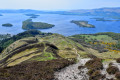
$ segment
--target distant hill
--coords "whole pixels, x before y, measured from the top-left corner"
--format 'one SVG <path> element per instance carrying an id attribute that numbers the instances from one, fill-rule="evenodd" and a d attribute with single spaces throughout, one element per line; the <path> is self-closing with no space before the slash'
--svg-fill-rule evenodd
<path id="1" fill-rule="evenodd" d="M 68 12 L 78 12 L 83 13 L 92 12 L 90 13 L 95 12 L 111 12 L 120 13 L 120 7 L 117 7 L 113 8 L 104 8 L 92 9 L 84 9 L 72 10 Z"/>
<path id="2" fill-rule="evenodd" d="M 81 9 L 68 11 L 68 13 L 69 13 L 76 15 L 74 14 L 78 15 L 89 16 L 99 16 L 108 17 L 120 19 L 120 7 L 115 7 L 117 8 L 105 8 L 91 9 Z"/>
<path id="3" fill-rule="evenodd" d="M 16 10 L 10 9 L 4 9 L 0 10 L 1 13 L 24 13 L 29 14 L 27 13 L 34 14 L 47 14 L 47 13 L 51 14 L 55 14 L 68 15 L 74 15 L 89 16 L 102 16 L 115 18 L 119 19 L 120 17 L 119 18 L 120 14 L 120 7 L 115 7 L 111 8 L 107 7 L 109 8 L 105 8 L 91 9 L 84 9 L 72 10 L 66 11 L 68 10 L 64 11 L 49 11 L 39 10 L 25 9 L 20 9 Z"/>
<path id="4" fill-rule="evenodd" d="M 75 42 L 70 39 L 58 34 L 51 34 L 53 35 L 49 35 L 45 37 L 40 37 L 42 36 L 38 35 L 34 37 L 28 37 L 21 39 L 18 40 L 11 44 L 5 49 L 3 51 L 0 56 L 0 66 L 12 66 L 23 62 L 36 61 L 43 61 L 55 59 L 62 58 L 69 59 L 73 59 L 77 58 L 77 55 L 80 54 L 84 56 L 84 55 L 88 53 L 85 51 L 84 47 L 83 47 L 79 44 Z"/>
<path id="5" fill-rule="evenodd" d="M 58 14 L 66 12 L 64 11 L 49 11 L 39 10 L 25 9 L 0 9 L 0 13 L 18 13 L 31 14 L 48 14 L 46 13 L 53 14 Z"/>
<path id="6" fill-rule="evenodd" d="M 1 9 L 0 12 L 3 13 L 34 13 L 32 12 L 37 13 L 42 13 L 43 11 L 36 10 L 26 9 Z"/>

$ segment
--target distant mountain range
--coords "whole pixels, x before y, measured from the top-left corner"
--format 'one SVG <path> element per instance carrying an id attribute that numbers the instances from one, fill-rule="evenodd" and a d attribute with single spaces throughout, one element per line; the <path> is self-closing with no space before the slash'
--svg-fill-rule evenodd
<path id="1" fill-rule="evenodd" d="M 84 9 L 74 10 L 68 11 L 71 12 L 77 12 L 81 13 L 92 12 L 90 13 L 99 12 L 109 12 L 120 13 L 120 7 L 115 7 L 113 8 L 104 8 L 92 9 Z"/>
<path id="2" fill-rule="evenodd" d="M 0 9 L 0 13 L 31 13 L 35 14 L 44 13 L 57 13 L 66 12 L 64 11 L 48 11 L 38 10 L 26 9 Z"/>
<path id="3" fill-rule="evenodd" d="M 105 8 L 91 9 L 84 9 L 74 10 L 68 11 L 69 13 L 82 15 L 93 16 L 98 16 L 109 17 L 113 18 L 120 19 L 120 7 L 117 7 L 113 8 Z"/>
<path id="4" fill-rule="evenodd" d="M 2 9 L 1 8 L 0 13 L 27 13 L 42 14 L 54 14 L 69 15 L 74 15 L 89 16 L 99 16 L 110 17 L 118 19 L 120 19 L 120 7 L 116 7 L 112 8 L 105 8 L 91 9 L 80 9 L 76 10 L 64 11 L 45 11 L 39 10 L 25 9 L 17 9 L 19 10 L 15 9 L 17 10 L 9 9 Z"/>
<path id="5" fill-rule="evenodd" d="M 64 12 L 72 12 L 76 13 L 77 12 L 82 13 L 86 13 L 91 12 L 89 13 L 100 12 L 111 12 L 120 13 L 120 7 L 116 7 L 112 8 L 105 8 L 91 9 L 80 9 L 67 11 L 49 11 L 39 10 L 25 9 L 0 9 L 0 13 L 42 13 L 53 12 L 57 13 L 55 12 L 61 12 L 59 13 Z"/>

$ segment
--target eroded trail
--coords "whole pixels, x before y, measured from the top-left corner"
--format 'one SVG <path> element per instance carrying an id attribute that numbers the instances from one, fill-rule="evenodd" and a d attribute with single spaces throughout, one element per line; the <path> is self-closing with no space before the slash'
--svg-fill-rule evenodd
<path id="1" fill-rule="evenodd" d="M 59 72 L 56 72 L 55 75 L 55 79 L 58 80 L 88 80 L 88 75 L 86 74 L 88 70 L 89 69 L 85 68 L 80 70 L 79 71 L 78 66 L 82 66 L 90 59 L 80 59 L 78 63 L 71 65 L 63 69 Z"/>

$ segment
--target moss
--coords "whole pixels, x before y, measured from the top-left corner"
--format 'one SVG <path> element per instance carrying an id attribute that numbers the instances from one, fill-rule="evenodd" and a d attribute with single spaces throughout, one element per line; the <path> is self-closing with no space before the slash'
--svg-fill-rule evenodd
<path id="1" fill-rule="evenodd" d="M 119 72 L 119 69 L 117 67 L 113 66 L 109 66 L 106 70 L 108 74 L 111 74 L 109 75 L 114 74 L 116 74 L 114 73 Z"/>

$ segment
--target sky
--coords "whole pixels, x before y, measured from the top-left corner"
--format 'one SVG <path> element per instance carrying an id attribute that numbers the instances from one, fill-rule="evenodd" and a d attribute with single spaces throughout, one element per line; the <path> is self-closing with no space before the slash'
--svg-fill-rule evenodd
<path id="1" fill-rule="evenodd" d="M 0 0 L 0 9 L 28 9 L 43 10 L 66 10 L 81 9 L 92 9 L 96 8 L 109 7 L 120 7 L 120 0 Z"/>

